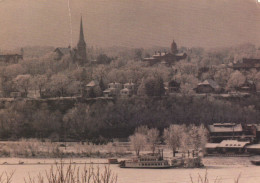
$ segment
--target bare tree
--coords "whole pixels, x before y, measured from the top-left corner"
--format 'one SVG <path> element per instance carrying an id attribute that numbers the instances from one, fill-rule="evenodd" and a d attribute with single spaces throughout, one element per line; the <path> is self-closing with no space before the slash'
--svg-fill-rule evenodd
<path id="1" fill-rule="evenodd" d="M 155 128 L 151 128 L 153 129 L 148 130 L 147 135 L 147 140 L 149 145 L 151 149 L 153 154 L 154 154 L 154 153 L 156 149 L 157 144 L 159 139 L 159 130 Z"/>
<path id="2" fill-rule="evenodd" d="M 208 141 L 209 132 L 208 131 L 204 125 L 202 123 L 199 127 L 198 125 L 198 132 L 199 140 L 198 138 L 199 143 L 196 144 L 198 144 L 198 148 L 200 148 L 204 149 L 206 144 Z"/>
<path id="3" fill-rule="evenodd" d="M 227 84 L 227 88 L 230 89 L 238 87 L 243 84 L 244 84 L 244 83 L 246 80 L 245 76 L 239 71 L 236 71 L 232 73 L 229 79 Z"/>
<path id="4" fill-rule="evenodd" d="M 171 148 L 173 152 L 173 156 L 175 156 L 175 153 L 176 149 L 180 147 L 181 143 L 181 141 L 182 137 L 181 137 L 183 130 L 183 126 L 179 125 L 170 125 L 170 127 L 165 129 L 164 130 L 164 134 L 163 134 L 165 141 L 169 148 Z"/>
<path id="5" fill-rule="evenodd" d="M 206 142 L 207 144 L 208 136 L 208 132 L 204 125 L 197 126 L 195 125 L 191 125 L 187 127 L 186 127 L 183 132 L 182 135 L 181 146 L 185 153 L 191 149 L 197 151 L 200 149 L 204 149 Z"/>
<path id="6" fill-rule="evenodd" d="M 139 156 L 140 152 L 144 147 L 147 143 L 147 139 L 145 135 L 139 133 L 135 133 L 135 134 L 129 137 L 131 145 L 137 156 Z"/>
<path id="7" fill-rule="evenodd" d="M 52 75 L 51 80 L 50 78 L 49 88 L 52 92 L 59 95 L 60 96 L 64 96 L 64 95 L 66 91 L 66 89 L 70 82 L 69 83 L 69 78 L 64 74 L 59 73 L 55 75 Z"/>
<path id="8" fill-rule="evenodd" d="M 14 80 L 15 83 L 18 89 L 23 91 L 25 95 L 26 96 L 27 96 L 29 87 L 30 87 L 30 80 L 31 76 L 28 74 L 24 75 L 18 75 Z"/>
<path id="9" fill-rule="evenodd" d="M 32 87 L 36 90 L 34 91 L 39 90 L 40 95 L 41 97 L 43 92 L 41 92 L 45 89 L 47 82 L 48 79 L 47 78 L 45 75 L 36 75 L 38 76 L 34 76 L 31 80 L 31 83 Z"/>

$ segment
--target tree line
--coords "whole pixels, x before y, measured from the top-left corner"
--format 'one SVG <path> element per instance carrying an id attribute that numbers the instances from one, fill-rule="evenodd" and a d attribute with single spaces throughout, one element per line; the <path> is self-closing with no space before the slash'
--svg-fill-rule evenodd
<path id="1" fill-rule="evenodd" d="M 235 101 L 231 101 L 211 100 L 206 97 L 198 98 L 190 96 L 173 96 L 171 97 L 135 97 L 123 99 L 118 99 L 111 102 L 105 102 L 101 100 L 96 100 L 89 103 L 81 102 L 80 101 L 72 103 L 70 107 L 68 105 L 63 106 L 65 103 L 55 106 L 55 103 L 28 101 L 30 100 L 18 100 L 12 103 L 7 102 L 1 105 L 0 114 L 0 139 L 34 138 L 44 139 L 49 138 L 55 141 L 66 141 L 70 140 L 77 141 L 84 141 L 89 140 L 97 143 L 109 141 L 114 138 L 128 138 L 138 126 L 146 125 L 150 128 L 157 128 L 162 133 L 164 128 L 166 128 L 173 124 L 195 125 L 198 126 L 202 124 L 206 125 L 218 122 L 253 123 L 258 123 L 260 118 L 259 110 L 260 106 L 259 98 L 253 97 Z"/>
<path id="2" fill-rule="evenodd" d="M 235 71 L 227 66 L 235 62 L 239 62 L 244 57 L 250 58 L 260 56 L 258 48 L 251 44 L 245 44 L 235 47 L 214 49 L 208 50 L 201 48 L 180 48 L 180 50 L 186 52 L 188 56 L 186 60 L 181 60 L 170 67 L 159 64 L 151 66 L 141 61 L 145 55 L 153 55 L 153 49 L 140 49 L 117 51 L 119 50 L 106 50 L 111 56 L 106 55 L 104 51 L 97 49 L 89 49 L 88 54 L 92 60 L 96 60 L 95 64 L 89 63 L 85 65 L 80 65 L 73 62 L 69 55 L 64 56 L 61 60 L 55 60 L 55 56 L 53 52 L 49 52 L 45 54 L 39 54 L 39 56 L 31 55 L 25 56 L 23 60 L 16 64 L 8 64 L 0 63 L 0 90 L 4 97 L 10 97 L 10 92 L 22 92 L 26 96 L 29 91 L 38 91 L 42 97 L 49 97 L 72 96 L 81 94 L 86 84 L 93 80 L 102 81 L 105 89 L 108 83 L 115 82 L 126 83 L 131 81 L 135 83 L 138 89 L 140 86 L 140 93 L 149 96 L 160 96 L 163 91 L 162 83 L 174 80 L 180 84 L 180 90 L 182 94 L 193 94 L 195 88 L 199 82 L 208 79 L 213 79 L 223 88 L 227 91 L 229 91 L 241 85 L 247 80 L 253 81 L 258 89 L 260 82 L 260 73 L 255 69 L 247 71 Z M 98 91 L 94 96 L 103 95 Z M 117 53 L 117 55 L 110 53 L 112 52 Z"/>
<path id="3" fill-rule="evenodd" d="M 160 135 L 160 131 L 156 128 L 150 128 L 150 129 L 146 126 L 141 126 L 136 128 L 134 134 L 129 137 L 129 139 L 131 146 L 135 152 L 139 157 L 141 150 L 148 146 L 152 153 L 154 154 L 158 147 L 160 146 L 158 145 L 163 143 L 167 145 L 170 150 L 171 148 L 174 157 L 177 150 L 181 151 L 185 153 L 192 149 L 196 151 L 203 150 L 208 140 L 208 132 L 204 125 L 194 126 L 196 125 L 187 125 L 189 126 L 183 125 L 172 124 L 163 130 L 162 135 Z"/>

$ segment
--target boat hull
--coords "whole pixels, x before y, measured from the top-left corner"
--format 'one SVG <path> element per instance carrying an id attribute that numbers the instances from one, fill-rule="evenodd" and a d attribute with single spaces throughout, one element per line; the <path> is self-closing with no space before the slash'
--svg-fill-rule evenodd
<path id="1" fill-rule="evenodd" d="M 166 169 L 173 168 L 171 166 L 163 167 L 124 167 L 120 166 L 120 168 L 124 168 L 135 169 Z"/>
<path id="2" fill-rule="evenodd" d="M 171 168 L 171 167 L 168 163 L 168 161 L 163 161 L 157 162 L 159 161 L 153 162 L 130 162 L 124 161 L 120 163 L 120 168 L 130 168 L 147 169 L 164 169 Z"/>
<path id="3" fill-rule="evenodd" d="M 252 159 L 251 163 L 254 165 L 260 166 L 260 161 L 253 161 Z"/>

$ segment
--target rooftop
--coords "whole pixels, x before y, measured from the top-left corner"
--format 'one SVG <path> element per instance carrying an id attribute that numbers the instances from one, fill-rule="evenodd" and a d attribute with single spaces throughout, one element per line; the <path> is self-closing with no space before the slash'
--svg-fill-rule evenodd
<path id="1" fill-rule="evenodd" d="M 244 142 L 243 140 L 243 142 L 235 140 L 223 140 L 218 146 L 218 147 L 222 147 L 223 149 L 223 147 L 228 148 L 242 148 L 246 145 L 250 143 L 247 141 Z"/>
<path id="2" fill-rule="evenodd" d="M 241 124 L 227 123 L 214 123 L 216 124 L 210 125 L 208 127 L 210 132 L 242 132 L 243 128 L 242 130 L 242 126 Z"/>
<path id="3" fill-rule="evenodd" d="M 58 51 L 58 50 L 64 55 L 69 54 L 71 50 L 70 48 L 65 48 L 59 47 L 55 49 L 54 52 Z"/>
<path id="4" fill-rule="evenodd" d="M 218 147 L 223 148 L 243 148 L 248 144 L 251 142 L 245 141 L 229 140 L 224 140 L 220 143 L 207 143 L 205 146 L 205 148 L 209 149 L 213 149 Z M 254 146 L 250 145 L 246 147 L 250 147 L 252 146 L 253 149 L 253 147 L 257 148 L 255 147 L 259 148 L 260 147 L 260 143 L 259 145 L 255 146 Z"/>
<path id="5" fill-rule="evenodd" d="M 209 85 L 213 88 L 215 89 L 219 89 L 220 87 L 215 81 L 211 79 L 208 79 L 198 84 L 199 85 Z"/>
<path id="6" fill-rule="evenodd" d="M 88 87 L 93 87 L 99 84 L 96 80 L 93 80 L 86 85 Z"/>

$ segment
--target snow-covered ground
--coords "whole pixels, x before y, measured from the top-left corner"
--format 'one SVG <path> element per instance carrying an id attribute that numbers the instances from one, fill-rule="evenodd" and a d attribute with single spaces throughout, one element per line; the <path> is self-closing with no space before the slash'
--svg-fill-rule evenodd
<path id="1" fill-rule="evenodd" d="M 217 182 L 226 183 L 233 183 L 235 178 L 236 178 L 240 175 L 239 183 L 260 183 L 260 166 L 251 165 L 250 160 L 260 159 L 260 157 L 254 156 L 256 157 L 207 157 L 203 159 L 203 163 L 205 164 L 205 168 L 201 169 L 154 169 L 156 170 L 148 169 L 121 169 L 116 165 L 110 165 L 110 167 L 114 173 L 118 175 L 118 183 L 134 183 L 132 182 L 141 183 L 185 183 L 191 183 L 191 176 L 195 182 L 197 180 L 199 175 L 204 177 L 206 172 L 210 182 L 215 182 L 216 179 L 220 181 Z M 55 166 L 55 162 L 60 162 L 60 159 L 32 159 L 10 158 L 0 158 L 0 172 L 10 172 L 14 171 L 13 179 L 12 183 L 21 183 L 26 178 L 30 175 L 32 177 L 36 177 L 40 173 L 45 174 L 49 170 L 51 166 Z M 80 159 L 66 159 L 62 161 L 66 163 L 72 162 L 83 168 L 84 164 L 87 163 L 86 166 L 90 166 L 89 163 L 93 162 L 94 166 L 98 166 L 102 169 L 105 165 L 103 163 L 107 163 L 107 159 L 82 158 Z M 99 165 L 95 163 L 101 163 Z"/>

